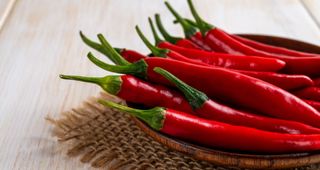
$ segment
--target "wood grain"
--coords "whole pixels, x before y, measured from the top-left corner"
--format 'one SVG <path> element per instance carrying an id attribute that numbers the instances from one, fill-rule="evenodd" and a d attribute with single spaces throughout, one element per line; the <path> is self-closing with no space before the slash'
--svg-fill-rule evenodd
<path id="1" fill-rule="evenodd" d="M 17 0 L 1 0 L 0 3 L 0 32 L 6 20 L 10 14 L 13 8 L 16 1 Z"/>
<path id="2" fill-rule="evenodd" d="M 319 29 L 320 29 L 320 10 L 319 12 L 320 6 L 320 1 L 318 0 L 301 0 L 304 6 L 309 13 L 311 17 L 316 23 L 317 24 Z"/>
<path id="3" fill-rule="evenodd" d="M 131 48 L 148 52 L 134 31 L 134 27 L 137 23 L 148 37 L 152 36 L 147 24 L 147 16 L 151 16 L 156 12 L 161 13 L 164 22 L 169 31 L 175 34 L 182 35 L 180 27 L 170 24 L 173 18 L 160 1 L 140 0 L 140 1 L 114 0 L 95 1 L 87 0 L 58 0 L 54 1 L 46 0 L 26 0 L 17 1 L 0 34 L 0 135 L 0 169 L 88 169 L 88 165 L 84 165 L 76 159 L 67 158 L 57 146 L 55 139 L 50 136 L 50 126 L 43 120 L 48 113 L 56 117 L 60 111 L 71 109 L 76 106 L 88 97 L 97 94 L 99 88 L 95 86 L 81 83 L 63 81 L 58 78 L 58 74 L 62 73 L 99 76 L 107 74 L 93 65 L 86 58 L 86 54 L 91 49 L 82 44 L 77 31 L 82 30 L 90 37 L 94 38 L 97 33 L 104 33 L 109 41 L 115 46 Z M 196 0 L 195 4 L 202 16 L 211 22 L 231 32 L 267 34 L 285 36 L 299 39 L 319 45 L 320 32 L 301 4 L 298 0 L 259 0 L 255 1 L 245 0 Z M 185 0 L 171 0 L 172 5 L 183 15 L 190 16 Z"/>

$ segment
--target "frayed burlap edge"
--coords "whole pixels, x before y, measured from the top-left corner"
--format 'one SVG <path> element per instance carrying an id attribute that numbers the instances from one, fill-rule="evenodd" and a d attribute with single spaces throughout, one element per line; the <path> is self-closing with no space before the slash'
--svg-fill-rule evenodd
<path id="1" fill-rule="evenodd" d="M 204 161 L 195 160 L 189 156 L 183 154 L 170 149 L 157 142 L 140 130 L 130 118 L 130 116 L 112 109 L 104 107 L 97 102 L 98 99 L 102 99 L 112 101 L 119 103 L 126 104 L 123 100 L 105 93 L 101 93 L 99 97 L 92 97 L 80 107 L 63 113 L 56 119 L 49 117 L 45 118 L 54 126 L 52 133 L 58 140 L 60 145 L 67 145 L 67 156 L 79 156 L 82 163 L 89 163 L 94 167 L 106 167 L 113 170 L 124 169 L 164 169 L 180 170 L 187 169 L 200 170 L 204 169 L 223 170 L 230 169 L 239 170 L 239 168 L 228 168 L 218 167 Z M 320 166 L 311 166 L 309 167 L 299 168 L 299 170 L 304 170 L 318 169 Z"/>

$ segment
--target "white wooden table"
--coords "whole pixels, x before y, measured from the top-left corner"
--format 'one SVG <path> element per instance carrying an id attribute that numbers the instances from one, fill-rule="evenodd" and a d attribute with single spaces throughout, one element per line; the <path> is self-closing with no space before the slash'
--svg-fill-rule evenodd
<path id="1" fill-rule="evenodd" d="M 97 86 L 61 80 L 57 77 L 61 73 L 88 75 L 102 75 L 109 74 L 97 68 L 86 59 L 86 53 L 91 49 L 82 43 L 78 35 L 79 30 L 83 30 L 87 35 L 94 38 L 97 33 L 103 33 L 112 44 L 117 47 L 127 47 L 148 52 L 134 31 L 134 27 L 137 23 L 147 35 L 151 37 L 150 30 L 147 23 L 147 16 L 151 16 L 156 12 L 161 14 L 167 28 L 174 34 L 182 35 L 181 28 L 170 23 L 173 18 L 161 1 L 139 0 L 54 0 L 4 0 L 0 0 L 0 7 L 0 157 L 0 169 L 88 169 L 88 165 L 81 164 L 77 158 L 69 158 L 57 148 L 57 142 L 50 134 L 51 126 L 43 119 L 49 114 L 56 117 L 59 112 L 70 109 L 78 105 L 89 96 L 96 95 L 99 90 Z M 301 40 L 320 45 L 320 0 L 194 0 L 196 6 L 201 15 L 210 22 L 231 32 L 240 33 L 254 33 L 284 36 Z M 183 15 L 190 16 L 185 0 L 171 0 L 172 5 Z"/>

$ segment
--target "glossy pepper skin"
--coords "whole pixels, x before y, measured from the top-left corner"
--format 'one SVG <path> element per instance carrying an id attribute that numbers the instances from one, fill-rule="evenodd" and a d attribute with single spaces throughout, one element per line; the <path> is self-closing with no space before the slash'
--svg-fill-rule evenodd
<path id="1" fill-rule="evenodd" d="M 270 58 L 274 58 L 282 60 L 287 63 L 282 71 L 282 72 L 290 74 L 302 74 L 310 76 L 319 76 L 320 74 L 319 70 L 320 66 L 320 57 L 298 57 L 286 56 L 264 52 L 253 48 L 246 45 L 236 40 L 226 33 L 218 28 L 214 28 L 207 33 L 205 39 L 208 44 L 213 48 L 218 51 L 233 54 L 255 55 Z"/>
<path id="2" fill-rule="evenodd" d="M 159 106 L 171 108 L 185 112 L 190 113 L 194 112 L 189 104 L 180 93 L 164 86 L 153 84 L 139 79 L 133 76 L 127 75 L 117 76 L 95 77 L 72 76 L 66 75 L 60 75 L 61 78 L 66 79 L 81 81 L 92 83 L 99 85 L 105 91 L 111 94 L 119 97 L 123 99 L 128 102 L 139 104 L 143 104 L 145 106 L 152 107 Z"/>
<path id="3" fill-rule="evenodd" d="M 202 48 L 200 48 L 200 47 L 189 40 L 187 39 L 182 39 L 176 42 L 177 47 L 178 46 L 191 49 L 202 50 Z"/>
<path id="4" fill-rule="evenodd" d="M 242 43 L 258 50 L 260 50 L 268 53 L 281 55 L 297 57 L 319 57 L 319 54 L 308 53 L 294 50 L 289 49 L 266 44 L 252 40 L 251 40 L 247 38 L 236 35 L 231 35 L 233 38 L 241 42 Z"/>
<path id="5" fill-rule="evenodd" d="M 153 70 L 167 79 L 173 84 L 183 93 L 185 97 L 192 107 L 197 116 L 207 119 L 213 120 L 230 124 L 235 125 L 250 127 L 267 131 L 295 134 L 320 134 L 320 129 L 311 126 L 296 122 L 278 119 L 270 118 L 253 114 L 247 112 L 239 111 L 227 106 L 218 103 L 208 98 L 203 92 L 199 91 L 188 85 L 167 71 L 158 67 Z"/>
<path id="6" fill-rule="evenodd" d="M 317 110 L 320 111 L 320 102 L 311 100 L 308 100 L 304 99 L 305 102 L 313 107 Z"/>
<path id="7" fill-rule="evenodd" d="M 303 75 L 292 75 L 280 74 L 272 72 L 260 72 L 252 71 L 236 70 L 232 70 L 234 71 L 265 81 L 283 89 L 288 90 L 292 90 L 313 85 L 313 81 L 308 77 Z M 132 63 L 138 61 L 138 60 L 148 58 L 142 54 L 132 50 L 124 50 L 127 52 L 121 54 L 126 60 Z M 208 65 L 204 63 L 203 64 L 198 62 L 191 62 L 191 63 L 199 65 L 210 66 L 212 65 Z M 189 62 L 185 60 L 184 60 L 180 60 L 182 61 Z"/>
<path id="8" fill-rule="evenodd" d="M 140 110 L 131 108 L 107 101 L 98 101 L 103 105 L 128 113 L 139 118 L 148 124 L 153 129 L 174 137 L 205 146 L 227 150 L 246 151 L 256 153 L 267 153 L 278 154 L 317 151 L 320 150 L 320 135 L 302 135 L 284 134 L 264 131 L 256 129 L 240 126 L 236 126 L 216 121 L 208 120 L 196 117 L 192 115 L 174 110 L 159 107 L 147 110 Z"/>
<path id="9" fill-rule="evenodd" d="M 158 44 L 158 47 L 171 50 L 179 53 L 191 59 L 199 61 L 210 65 L 241 70 L 261 71 L 274 72 L 278 71 L 281 69 L 285 66 L 285 62 L 282 61 L 277 59 L 264 58 L 260 57 L 250 56 L 242 56 L 238 55 L 238 56 L 226 54 L 212 52 L 202 51 L 191 49 L 189 49 L 177 46 L 168 42 L 162 42 Z"/>
<path id="10" fill-rule="evenodd" d="M 134 63 L 130 65 L 120 66 L 115 66 L 104 63 L 96 58 L 91 53 L 88 56 L 90 60 L 98 66 L 108 71 L 120 73 L 130 74 L 141 77 L 153 82 L 166 85 L 170 85 L 170 82 L 152 70 L 156 67 L 160 67 L 170 72 L 186 83 L 204 92 L 213 99 L 217 99 L 239 105 L 249 109 L 275 117 L 290 120 L 295 120 L 315 127 L 319 127 L 320 113 L 297 97 L 275 86 L 263 81 L 232 71 L 222 68 L 201 66 L 184 62 L 162 58 L 147 58 Z M 110 50 L 113 50 L 111 46 Z"/>
<path id="11" fill-rule="evenodd" d="M 303 99 L 307 99 L 316 101 L 320 101 L 320 88 L 318 87 L 307 87 L 305 88 L 291 92 L 295 95 Z"/>
<path id="12" fill-rule="evenodd" d="M 280 72 L 291 74 L 300 74 L 314 77 L 320 75 L 319 69 L 320 67 L 320 57 L 295 57 L 269 53 L 264 51 L 259 50 L 251 47 L 235 39 L 230 35 L 222 30 L 203 21 L 199 16 L 193 6 L 191 0 L 188 1 L 189 6 L 198 26 L 203 34 L 205 34 L 205 41 L 214 51 L 221 52 L 238 55 L 250 55 L 263 57 L 270 58 L 274 58 L 279 59 L 287 63 L 284 68 Z"/>

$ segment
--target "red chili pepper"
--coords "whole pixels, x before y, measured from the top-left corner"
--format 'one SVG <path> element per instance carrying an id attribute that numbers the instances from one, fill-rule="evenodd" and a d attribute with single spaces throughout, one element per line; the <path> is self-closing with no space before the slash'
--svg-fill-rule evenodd
<path id="1" fill-rule="evenodd" d="M 311 126 L 296 122 L 265 117 L 236 110 L 232 108 L 218 103 L 208 98 L 206 94 L 188 85 L 170 73 L 158 67 L 153 70 L 162 75 L 179 89 L 184 95 L 189 102 L 193 109 L 197 114 L 200 117 L 230 124 L 234 125 L 245 126 L 259 129 L 269 131 L 286 133 L 297 134 L 320 134 L 320 129 Z"/>
<path id="2" fill-rule="evenodd" d="M 152 52 L 154 55 L 164 57 L 169 57 L 169 58 L 194 64 L 212 67 L 212 66 L 202 60 L 201 57 L 208 58 L 208 59 L 213 58 L 212 52 L 208 52 L 196 50 L 182 48 L 165 41 L 162 41 L 157 34 L 154 27 L 151 19 L 149 17 L 149 21 L 156 43 L 161 48 L 166 48 L 166 50 L 157 48 L 151 44 L 141 32 L 138 28 L 137 31 L 140 37 L 146 45 Z M 268 82 L 286 90 L 301 88 L 302 87 L 309 86 L 313 84 L 312 80 L 308 77 L 303 75 L 289 75 L 279 74 L 268 72 L 257 72 L 251 71 L 233 70 Z M 139 57 L 136 53 L 131 55 L 136 55 L 134 60 L 130 59 L 130 56 L 124 55 L 125 59 L 129 58 L 129 62 L 134 62 L 145 58 L 143 55 L 139 54 Z M 175 52 L 177 51 L 184 55 L 192 55 L 195 60 L 186 57 Z M 248 63 L 246 62 L 243 64 L 249 67 L 252 65 L 259 65 L 256 63 Z M 239 59 L 240 57 L 230 57 L 231 60 L 235 61 L 235 59 Z M 227 62 L 223 65 L 232 66 L 231 62 Z M 247 61 L 247 57 L 241 57 L 246 61 Z M 218 63 L 219 62 L 224 59 L 219 59 Z M 243 62 L 241 59 L 239 63 Z M 200 60 L 196 60 L 196 59 L 200 59 Z"/>
<path id="3" fill-rule="evenodd" d="M 266 44 L 252 40 L 239 36 L 235 35 L 231 35 L 233 38 L 243 43 L 244 44 L 256 49 L 259 50 L 273 54 L 286 55 L 286 56 L 301 57 L 313 57 L 320 56 L 317 54 L 302 52 L 298 51 L 276 46 Z"/>
<path id="4" fill-rule="evenodd" d="M 313 100 L 316 101 L 320 101 L 320 88 L 318 87 L 308 87 L 298 90 L 292 92 L 292 93 L 300 98 L 305 99 Z"/>
<path id="5" fill-rule="evenodd" d="M 270 72 L 258 72 L 252 71 L 236 70 L 237 72 L 265 81 L 283 89 L 288 90 L 298 89 L 299 88 L 311 86 L 313 85 L 313 81 L 307 76 L 303 75 L 293 75 L 281 74 Z"/>
<path id="6" fill-rule="evenodd" d="M 307 100 L 305 99 L 302 101 L 304 101 L 308 104 L 313 107 L 317 110 L 320 111 L 320 102 L 311 100 Z"/>
<path id="7" fill-rule="evenodd" d="M 129 62 L 134 63 L 132 62 L 140 61 L 138 60 L 143 59 L 147 57 L 147 56 L 144 55 L 134 50 L 122 49 L 118 48 L 114 48 L 123 58 Z"/>
<path id="8" fill-rule="evenodd" d="M 168 42 L 159 42 L 158 47 L 171 50 L 179 53 L 191 59 L 199 61 L 205 63 L 209 65 L 217 66 L 241 70 L 264 71 L 268 71 L 273 72 L 277 71 L 281 69 L 285 66 L 285 62 L 282 61 L 277 59 L 265 58 L 262 57 L 233 55 L 218 53 L 212 52 L 202 51 L 191 49 L 189 49 L 177 46 Z"/>
<path id="9" fill-rule="evenodd" d="M 307 152 L 320 150 L 320 135 L 302 135 L 284 134 L 264 131 L 247 127 L 235 126 L 215 121 L 198 118 L 192 115 L 166 108 L 157 107 L 147 110 L 142 110 L 131 108 L 111 102 L 99 100 L 100 103 L 108 107 L 131 114 L 131 115 L 139 118 L 148 124 L 153 129 L 177 138 L 185 140 L 202 145 L 210 147 L 228 150 L 246 151 L 258 153 L 288 153 Z"/>
<path id="10" fill-rule="evenodd" d="M 194 113 L 191 107 L 189 104 L 180 93 L 170 89 L 164 86 L 153 84 L 139 79 L 129 75 L 116 76 L 94 77 L 73 76 L 67 75 L 60 75 L 60 78 L 80 81 L 92 83 L 99 85 L 103 90 L 113 95 L 115 95 L 123 99 L 128 102 L 142 104 L 145 106 L 152 107 L 159 106 L 166 107 L 178 110 L 189 113 Z"/>
<path id="11" fill-rule="evenodd" d="M 263 57 L 280 59 L 286 62 L 286 64 L 282 72 L 292 74 L 301 74 L 311 76 L 316 76 L 320 75 L 319 69 L 320 67 L 320 57 L 298 57 L 286 56 L 268 53 L 251 47 L 242 43 L 235 39 L 225 32 L 218 28 L 214 26 L 210 28 L 207 23 L 202 20 L 197 13 L 194 8 L 190 0 L 188 0 L 191 11 L 198 25 L 201 30 L 201 32 L 206 33 L 205 38 L 205 42 L 215 51 L 219 52 L 223 52 L 231 54 L 239 54 L 259 56 Z"/>
<path id="12" fill-rule="evenodd" d="M 291 90 L 314 85 L 313 84 L 313 82 L 309 77 L 302 75 L 293 75 L 281 74 L 270 72 L 258 72 L 252 71 L 236 70 L 232 70 L 234 71 L 265 81 L 283 89 L 287 90 Z M 123 57 L 128 61 L 132 63 L 141 60 L 139 59 L 144 59 L 148 57 L 144 55 L 132 50 L 123 49 L 121 55 Z M 207 66 L 209 65 L 203 64 L 199 64 L 202 65 Z M 184 61 L 186 60 L 181 60 Z M 200 63 L 195 63 L 198 64 Z"/>
<path id="13" fill-rule="evenodd" d="M 202 50 L 202 48 L 200 48 L 200 47 L 189 40 L 187 39 L 182 39 L 176 42 L 177 47 L 178 46 L 191 49 Z"/>
<path id="14" fill-rule="evenodd" d="M 252 110 L 279 118 L 298 121 L 315 127 L 319 127 L 320 113 L 297 97 L 277 87 L 263 81 L 232 71 L 223 68 L 213 67 L 207 67 L 174 60 L 170 60 L 156 57 L 144 59 L 129 65 L 121 66 L 116 66 L 107 64 L 99 60 L 90 53 L 88 55 L 90 60 L 98 66 L 108 71 L 119 73 L 129 74 L 144 78 L 157 83 L 171 85 L 168 81 L 153 71 L 154 66 L 164 68 L 192 86 L 204 92 L 213 99 L 217 99 L 239 105 Z M 114 51 L 107 56 L 114 54 L 115 50 L 109 45 L 108 51 Z M 112 57 L 117 57 L 121 55 L 117 55 Z M 103 37 L 101 34 L 97 36 Z"/>
<path id="15" fill-rule="evenodd" d="M 239 54 L 239 53 L 247 55 L 253 55 L 267 57 L 280 59 L 286 62 L 286 64 L 283 70 L 281 70 L 285 73 L 296 74 L 302 74 L 312 76 L 316 76 L 320 75 L 318 68 L 320 68 L 320 58 L 316 57 L 293 57 L 267 53 L 253 48 L 246 45 L 234 39 L 228 35 L 228 34 L 217 28 L 214 28 L 207 33 L 206 37 L 206 41 L 208 44 L 213 46 L 218 45 L 220 49 L 230 54 Z"/>

